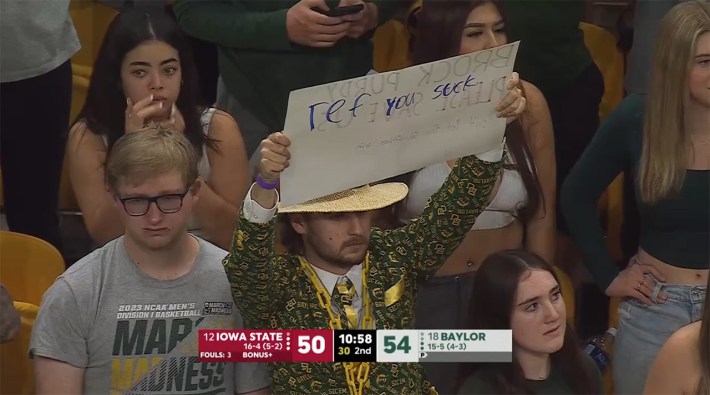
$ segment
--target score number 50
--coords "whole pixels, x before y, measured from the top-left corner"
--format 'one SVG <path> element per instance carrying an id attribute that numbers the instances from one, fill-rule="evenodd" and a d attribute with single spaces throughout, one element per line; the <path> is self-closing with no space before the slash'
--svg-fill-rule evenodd
<path id="1" fill-rule="evenodd" d="M 329 330 L 303 330 L 308 333 L 295 334 L 296 346 L 292 358 L 292 362 L 333 362 L 333 333 Z"/>
<path id="2" fill-rule="evenodd" d="M 297 340 L 298 344 L 298 348 L 297 349 L 300 354 L 324 354 L 326 347 L 326 342 L 324 337 L 319 335 L 314 336 L 298 336 Z"/>

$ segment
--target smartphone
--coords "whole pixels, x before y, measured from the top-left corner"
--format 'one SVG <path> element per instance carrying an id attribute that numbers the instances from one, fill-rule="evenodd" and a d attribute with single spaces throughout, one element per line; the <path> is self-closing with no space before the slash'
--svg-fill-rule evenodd
<path id="1" fill-rule="evenodd" d="M 337 17 L 349 15 L 357 13 L 364 9 L 364 4 L 358 4 L 354 5 L 346 6 L 332 8 L 326 11 L 318 7 L 313 8 L 313 10 L 320 13 L 330 17 Z"/>

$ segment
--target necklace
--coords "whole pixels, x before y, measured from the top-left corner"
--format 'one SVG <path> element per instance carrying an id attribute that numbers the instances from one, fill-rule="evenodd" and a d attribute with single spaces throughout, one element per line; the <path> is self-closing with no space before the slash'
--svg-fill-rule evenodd
<path id="1" fill-rule="evenodd" d="M 301 267 L 305 270 L 316 290 L 318 299 L 320 306 L 327 311 L 329 318 L 329 326 L 331 330 L 340 329 L 344 329 L 340 317 L 336 317 L 331 308 L 331 295 L 326 291 L 317 275 L 311 266 L 302 256 L 298 256 Z M 362 395 L 370 370 L 370 364 L 365 362 L 344 362 L 343 365 L 345 370 L 346 380 L 348 384 L 350 395 Z M 371 305 L 367 289 L 366 277 L 369 269 L 369 251 L 366 256 L 362 271 L 362 284 L 363 304 L 365 312 L 364 316 L 359 325 L 360 329 L 367 329 L 374 328 L 374 321 L 372 317 Z"/>

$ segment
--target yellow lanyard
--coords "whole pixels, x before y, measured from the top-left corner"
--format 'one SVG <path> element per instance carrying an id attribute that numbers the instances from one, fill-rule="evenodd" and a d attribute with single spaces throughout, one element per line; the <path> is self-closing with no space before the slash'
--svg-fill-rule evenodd
<path id="1" fill-rule="evenodd" d="M 311 266 L 302 256 L 297 256 L 302 267 L 308 274 L 311 281 L 316 289 L 320 306 L 326 310 L 330 319 L 328 324 L 331 330 L 342 329 L 343 327 L 340 317 L 336 317 L 331 307 L 331 295 L 326 291 L 317 275 Z M 346 379 L 351 395 L 362 395 L 365 384 L 368 378 L 370 367 L 369 363 L 349 362 L 344 362 L 343 365 L 345 369 Z M 371 305 L 367 287 L 366 277 L 369 269 L 369 251 L 366 256 L 362 271 L 362 286 L 363 304 L 365 312 L 364 316 L 359 325 L 360 329 L 365 329 L 374 328 L 374 321 L 371 314 Z"/>

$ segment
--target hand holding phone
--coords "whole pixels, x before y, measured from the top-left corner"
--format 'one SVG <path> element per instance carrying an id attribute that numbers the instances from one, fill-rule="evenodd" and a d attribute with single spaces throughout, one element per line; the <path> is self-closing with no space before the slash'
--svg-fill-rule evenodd
<path id="1" fill-rule="evenodd" d="M 340 17 L 355 14 L 363 10 L 364 8 L 364 4 L 356 4 L 354 5 L 342 6 L 329 9 L 330 10 L 324 10 L 319 7 L 314 7 L 313 10 L 327 16 L 332 17 Z"/>
<path id="2" fill-rule="evenodd" d="M 321 12 L 316 11 L 314 9 L 333 11 L 329 10 L 325 0 L 301 0 L 288 10 L 286 20 L 286 27 L 289 40 L 294 43 L 316 48 L 322 48 L 331 47 L 348 34 L 351 23 L 345 20 L 349 17 L 328 16 Z"/>

